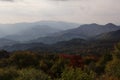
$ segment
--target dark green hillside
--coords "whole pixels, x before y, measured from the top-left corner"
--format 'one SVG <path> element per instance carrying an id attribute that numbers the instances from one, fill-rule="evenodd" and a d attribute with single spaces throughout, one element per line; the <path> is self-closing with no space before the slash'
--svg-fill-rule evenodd
<path id="1" fill-rule="evenodd" d="M 111 40 L 116 41 L 120 40 L 120 30 L 116 30 L 118 31 L 113 31 L 108 33 L 104 33 L 96 37 L 97 40 Z"/>

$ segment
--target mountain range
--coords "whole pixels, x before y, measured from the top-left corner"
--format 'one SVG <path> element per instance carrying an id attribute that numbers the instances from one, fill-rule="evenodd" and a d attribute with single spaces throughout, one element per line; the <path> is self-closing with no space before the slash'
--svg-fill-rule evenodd
<path id="1" fill-rule="evenodd" d="M 107 40 L 109 41 L 113 40 L 111 41 L 120 41 L 120 26 L 115 25 L 111 23 L 109 23 L 105 25 L 93 24 L 88 24 L 82 25 L 76 28 L 65 30 L 60 30 L 53 28 L 53 29 L 50 27 L 46 25 L 45 27 L 45 25 L 41 27 L 39 26 L 40 27 L 35 27 L 30 29 L 30 28 L 26 30 L 22 33 L 19 33 L 23 35 L 18 35 L 15 37 L 19 37 L 15 39 L 14 37 L 8 36 L 5 38 L 3 39 L 5 39 L 3 43 L 7 42 L 8 40 L 9 44 L 8 42 L 9 45 L 6 44 L 8 43 L 4 44 L 6 45 L 2 44 L 2 38 L 1 39 L 1 43 L 2 45 L 1 46 L 2 48 L 0 49 L 5 49 L 9 51 L 19 50 L 23 50 L 32 49 L 30 50 L 37 49 L 58 49 L 59 51 L 60 47 L 64 49 L 63 47 L 69 47 L 73 46 L 73 44 L 80 46 L 80 45 L 84 46 L 82 44 L 84 43 L 84 45 L 87 44 L 87 45 L 92 42 L 92 43 L 94 42 L 99 43 L 99 41 L 103 41 L 103 42 Z M 22 37 L 24 39 L 24 43 L 19 42 L 20 37 L 22 41 Z M 25 42 L 25 38 L 30 40 Z M 43 33 L 46 33 L 46 35 L 41 34 Z M 34 40 L 31 40 L 32 38 Z M 14 36 L 13 34 L 12 36 Z M 44 36 L 41 36 L 42 35 Z M 37 38 L 38 37 L 40 38 Z M 38 39 L 35 39 L 36 38 Z M 10 44 L 11 43 L 13 44 Z"/>
<path id="2" fill-rule="evenodd" d="M 35 38 L 47 36 L 52 33 L 58 32 L 64 30 L 72 28 L 74 28 L 80 25 L 81 24 L 73 23 L 58 21 L 40 21 L 38 22 L 24 23 L 8 24 L 0 24 L 0 38 L 2 38 L 18 41 L 28 41 L 32 39 L 37 39 Z"/>
<path id="3" fill-rule="evenodd" d="M 80 27 L 67 30 L 65 30 L 60 32 L 54 33 L 56 34 L 52 34 L 49 36 L 45 37 L 41 37 L 37 39 L 31 40 L 30 43 L 33 42 L 31 43 L 36 42 L 40 42 L 44 43 L 51 44 L 61 41 L 65 41 L 70 40 L 75 38 L 86 39 L 84 40 L 94 39 L 95 36 L 96 38 L 96 36 L 101 34 L 106 33 L 113 31 L 119 30 L 120 28 L 120 26 L 115 25 L 111 23 L 109 23 L 105 25 L 92 24 L 88 24 L 82 25 Z"/>
<path id="4" fill-rule="evenodd" d="M 34 27 L 28 28 L 28 29 L 18 33 L 11 35 L 5 36 L 6 40 L 7 39 L 18 41 L 22 41 L 21 42 L 27 41 L 38 38 L 38 37 L 42 37 L 47 36 L 52 33 L 58 32 L 61 30 L 53 28 L 46 25 L 35 25 Z"/>

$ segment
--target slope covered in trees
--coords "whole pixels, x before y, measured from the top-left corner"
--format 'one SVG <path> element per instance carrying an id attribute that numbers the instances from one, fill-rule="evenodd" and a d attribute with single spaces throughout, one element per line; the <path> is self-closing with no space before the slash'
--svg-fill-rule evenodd
<path id="1" fill-rule="evenodd" d="M 65 51 L 64 54 L 60 54 L 48 53 L 47 52 L 43 54 L 44 53 L 33 51 L 17 51 L 11 52 L 3 51 L 5 50 L 0 51 L 0 80 L 31 80 L 29 79 L 36 80 L 119 80 L 120 78 L 120 64 L 119 66 L 120 60 L 120 43 L 119 43 L 115 45 L 113 50 L 110 51 L 110 50 L 107 51 L 103 50 L 104 54 L 101 53 L 100 55 L 89 54 L 85 55 L 75 54 L 65 54 Z"/>

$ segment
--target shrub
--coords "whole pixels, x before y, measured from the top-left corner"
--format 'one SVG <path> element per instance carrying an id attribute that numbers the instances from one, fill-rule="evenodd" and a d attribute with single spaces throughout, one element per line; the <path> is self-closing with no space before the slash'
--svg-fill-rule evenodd
<path id="1" fill-rule="evenodd" d="M 59 80 L 94 80 L 94 74 L 90 73 L 90 74 L 85 73 L 85 72 L 78 68 L 76 69 L 70 68 L 72 69 L 66 69 L 62 74 L 62 78 Z"/>
<path id="2" fill-rule="evenodd" d="M 109 62 L 106 67 L 106 73 L 109 75 L 117 78 L 120 79 L 120 60 L 114 60 L 110 62 Z"/>
<path id="3" fill-rule="evenodd" d="M 18 73 L 17 70 L 15 68 L 2 68 L 4 69 L 0 69 L 0 80 L 14 80 L 14 77 L 15 79 L 18 75 Z"/>
<path id="4" fill-rule="evenodd" d="M 120 79 L 120 43 L 118 43 L 115 47 L 115 49 L 113 53 L 113 60 L 109 62 L 106 66 L 106 74 L 115 78 Z"/>
<path id="5" fill-rule="evenodd" d="M 41 71 L 33 68 L 26 68 L 28 69 L 23 69 L 19 71 L 19 77 L 14 80 L 50 80 L 50 77 Z"/>

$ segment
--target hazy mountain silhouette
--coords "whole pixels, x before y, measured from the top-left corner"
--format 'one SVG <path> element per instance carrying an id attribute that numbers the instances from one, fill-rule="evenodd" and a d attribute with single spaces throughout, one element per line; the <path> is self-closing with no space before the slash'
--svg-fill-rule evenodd
<path id="1" fill-rule="evenodd" d="M 60 30 L 50 27 L 46 25 L 37 25 L 31 28 L 28 28 L 28 29 L 21 32 L 17 33 L 13 35 L 6 36 L 5 38 L 12 40 L 21 41 L 27 41 L 38 38 L 39 37 L 43 37 L 48 35 L 52 33 L 59 32 Z"/>
<path id="2" fill-rule="evenodd" d="M 0 28 L 3 28 L 1 29 L 0 30 L 2 30 L 5 34 L 6 35 L 1 34 L 0 37 L 3 37 L 7 39 L 19 41 L 27 41 L 33 39 L 37 39 L 35 38 L 46 36 L 50 34 L 55 32 L 59 32 L 59 31 L 71 28 L 77 27 L 79 24 L 73 23 L 64 22 L 56 21 L 42 21 L 38 22 L 28 23 L 24 23 L 8 24 L 0 24 Z"/>
<path id="3" fill-rule="evenodd" d="M 87 40 L 93 38 L 95 36 L 100 35 L 100 34 L 109 32 L 119 30 L 120 28 L 120 26 L 115 25 L 111 23 L 104 25 L 93 24 L 89 24 L 81 25 L 80 27 L 76 28 L 63 31 L 59 32 L 55 34 L 50 35 L 52 36 L 42 37 L 41 39 L 41 37 L 37 39 L 30 41 L 31 42 L 41 42 L 50 44 L 55 43 L 61 41 L 68 40 L 76 38 L 86 39 Z"/>
<path id="4" fill-rule="evenodd" d="M 11 50 L 18 49 L 26 49 L 36 47 L 41 45 L 41 43 L 45 43 L 44 44 L 45 48 L 46 46 L 45 44 L 53 44 L 57 43 L 58 44 L 59 42 L 59 45 L 64 45 L 62 44 L 66 45 L 66 44 L 69 45 L 65 42 L 67 41 L 78 38 L 78 39 L 83 40 L 88 41 L 88 42 L 92 40 L 92 39 L 97 41 L 106 39 L 110 40 L 114 39 L 113 40 L 119 39 L 120 27 L 111 23 L 104 25 L 93 24 L 89 24 L 81 25 L 80 27 L 71 29 L 58 32 L 54 33 L 52 32 L 57 31 L 55 28 L 52 28 L 46 25 L 45 27 L 45 25 L 41 25 L 43 27 L 38 27 L 30 28 L 21 33 L 22 35 L 18 34 L 20 35 L 12 35 L 12 38 L 11 36 L 7 36 L 9 42 L 9 39 L 13 39 L 15 40 L 10 40 L 14 42 L 11 42 L 12 44 L 15 43 L 13 46 L 3 47 Z M 19 39 L 23 40 L 28 39 L 30 40 L 30 41 L 23 43 L 22 44 L 18 42 L 18 45 L 16 42 L 13 41 L 16 40 L 21 40 Z M 46 37 L 39 37 L 41 36 L 45 36 L 47 35 L 50 35 Z M 36 38 L 36 36 L 41 38 L 35 39 L 32 38 Z M 77 40 L 73 40 L 72 42 L 75 41 Z M 47 34 L 45 35 L 45 32 Z M 6 43 L 5 46 L 7 46 Z M 40 25 L 36 25 L 39 26 L 40 26 Z M 34 39 L 32 40 L 29 39 Z M 61 42 L 62 40 L 62 43 Z M 42 45 L 43 47 L 43 44 Z"/>

